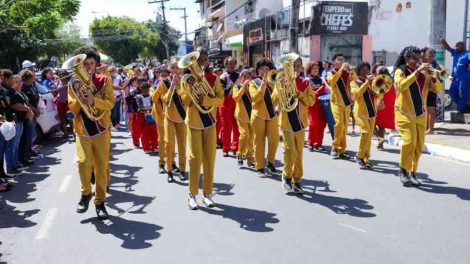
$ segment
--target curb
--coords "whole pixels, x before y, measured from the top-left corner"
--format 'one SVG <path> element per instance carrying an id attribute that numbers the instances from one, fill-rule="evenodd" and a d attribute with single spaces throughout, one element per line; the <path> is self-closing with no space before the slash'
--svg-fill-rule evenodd
<path id="1" fill-rule="evenodd" d="M 423 147 L 423 153 L 429 154 L 432 156 L 437 156 L 445 158 L 462 162 L 470 163 L 470 151 L 462 149 L 451 147 L 435 144 L 430 143 L 426 143 Z M 393 132 L 385 136 L 385 141 L 390 145 L 401 147 L 403 141 L 398 133 Z"/>

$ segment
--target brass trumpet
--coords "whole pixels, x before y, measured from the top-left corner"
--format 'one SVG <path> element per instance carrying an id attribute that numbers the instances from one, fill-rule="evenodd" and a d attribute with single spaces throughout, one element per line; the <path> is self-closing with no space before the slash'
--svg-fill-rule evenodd
<path id="1" fill-rule="evenodd" d="M 284 70 L 279 72 L 276 76 L 276 88 L 278 92 L 280 105 L 285 112 L 291 112 L 297 107 L 298 103 L 296 81 L 295 83 L 296 75 L 294 69 L 294 62 L 299 58 L 299 54 L 291 53 L 282 56 L 278 58 L 278 62 L 284 66 Z M 282 85 L 281 80 L 285 78 L 286 82 Z"/>
<path id="2" fill-rule="evenodd" d="M 421 71 L 420 72 L 425 75 L 440 80 L 438 81 L 443 81 L 443 79 L 448 77 L 450 75 L 450 71 L 442 65 L 438 65 L 440 66 L 437 68 L 432 68 L 429 64 L 429 67 Z"/>
<path id="3" fill-rule="evenodd" d="M 345 70 L 349 72 L 353 72 L 355 71 L 355 67 L 349 64 L 350 63 L 345 63 L 346 65 L 344 68 Z"/>
<path id="4" fill-rule="evenodd" d="M 372 91 L 376 94 L 383 94 L 387 93 L 390 89 L 393 82 L 390 76 L 386 74 L 379 74 L 373 79 L 372 84 Z"/>

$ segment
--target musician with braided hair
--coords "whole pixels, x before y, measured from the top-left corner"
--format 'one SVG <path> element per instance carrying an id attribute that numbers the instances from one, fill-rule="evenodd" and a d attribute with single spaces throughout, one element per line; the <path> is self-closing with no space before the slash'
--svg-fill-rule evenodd
<path id="1" fill-rule="evenodd" d="M 442 83 L 438 80 L 430 75 L 429 72 L 431 65 L 426 63 L 421 63 L 421 52 L 419 48 L 412 46 L 408 46 L 401 51 L 394 68 L 394 80 L 397 91 L 395 106 L 395 122 L 398 130 L 403 141 L 400 154 L 399 175 L 401 181 L 405 187 L 417 186 L 421 185 L 416 176 L 417 167 L 424 143 L 425 137 L 427 119 L 426 116 L 426 102 L 429 91 L 439 93 L 442 89 Z"/>

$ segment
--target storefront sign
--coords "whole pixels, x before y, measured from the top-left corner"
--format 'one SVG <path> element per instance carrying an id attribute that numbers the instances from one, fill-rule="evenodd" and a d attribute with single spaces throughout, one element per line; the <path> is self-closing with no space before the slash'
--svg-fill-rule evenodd
<path id="1" fill-rule="evenodd" d="M 244 34 L 243 34 L 246 41 L 244 42 L 248 45 L 255 44 L 253 43 L 261 42 L 265 40 L 265 31 L 266 23 L 265 19 L 261 19 L 251 23 L 245 24 L 243 30 Z"/>
<path id="2" fill-rule="evenodd" d="M 342 2 L 324 1 L 313 7 L 313 16 L 311 22 L 311 35 L 330 34 L 352 34 L 367 35 L 368 29 L 368 2 Z"/>

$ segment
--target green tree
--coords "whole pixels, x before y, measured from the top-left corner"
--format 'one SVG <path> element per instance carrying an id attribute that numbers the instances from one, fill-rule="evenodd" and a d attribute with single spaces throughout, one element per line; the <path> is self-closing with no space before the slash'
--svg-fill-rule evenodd
<path id="1" fill-rule="evenodd" d="M 84 40 L 80 38 L 80 28 L 76 25 L 72 23 L 67 23 L 62 26 L 57 30 L 55 34 L 56 38 L 50 39 L 45 40 L 46 44 L 41 50 L 47 57 L 56 56 L 63 60 L 68 56 L 73 53 L 74 50 L 81 46 L 85 44 Z"/>
<path id="2" fill-rule="evenodd" d="M 148 27 L 154 32 L 159 33 L 162 41 L 156 45 L 153 49 L 153 53 L 157 56 L 157 58 L 161 61 L 166 58 L 166 50 L 165 43 L 169 50 L 170 57 L 176 55 L 179 47 L 179 40 L 183 34 L 171 26 L 167 25 L 165 30 L 163 23 L 159 22 L 152 21 L 148 20 L 147 23 Z"/>
<path id="3" fill-rule="evenodd" d="M 41 53 L 46 45 L 45 39 L 51 39 L 56 38 L 56 30 L 67 21 L 71 21 L 79 12 L 80 0 L 0 0 L 0 38 L 2 41 L 0 43 L 0 67 L 8 67 L 17 70 L 22 60 L 26 59 L 35 60 Z"/>
<path id="4" fill-rule="evenodd" d="M 160 37 L 158 33 L 152 31 L 146 26 L 129 17 L 118 17 L 108 16 L 101 19 L 95 19 L 90 26 L 90 34 L 94 44 L 106 54 L 112 57 L 114 61 L 126 65 L 138 58 L 139 54 L 147 49 L 153 49 L 160 41 Z"/>

